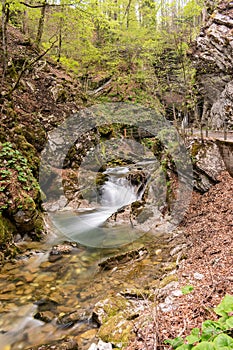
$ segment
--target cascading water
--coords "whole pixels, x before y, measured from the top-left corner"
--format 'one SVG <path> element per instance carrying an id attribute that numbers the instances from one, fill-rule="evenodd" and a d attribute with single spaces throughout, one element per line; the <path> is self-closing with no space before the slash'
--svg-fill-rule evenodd
<path id="1" fill-rule="evenodd" d="M 108 174 L 108 181 L 104 184 L 102 188 L 101 203 L 102 207 L 107 208 L 111 208 L 113 213 L 123 206 L 130 204 L 137 200 L 139 196 L 136 192 L 136 188 L 130 184 L 128 180 L 124 176 L 129 172 L 129 168 L 122 168 L 110 168 L 103 173 Z"/>
<path id="2" fill-rule="evenodd" d="M 84 350 L 88 350 L 93 339 L 82 338 L 81 334 L 91 329 L 95 331 L 95 326 L 90 323 L 90 317 L 93 307 L 97 301 L 105 298 L 107 293 L 118 292 L 125 286 L 133 287 L 143 285 L 145 278 L 148 274 L 153 282 L 157 265 L 160 270 L 161 258 L 159 256 L 159 264 L 155 264 L 153 259 L 157 260 L 157 252 L 153 258 L 154 248 L 148 257 L 149 263 L 139 265 L 139 268 L 135 269 L 133 264 L 126 265 L 122 262 L 123 269 L 116 270 L 117 274 L 105 275 L 105 271 L 99 270 L 98 263 L 104 258 L 116 252 L 126 252 L 147 242 L 149 247 L 157 238 L 131 226 L 131 222 L 124 224 L 120 221 L 115 225 L 113 220 L 106 223 L 107 219 L 121 208 L 141 199 L 146 183 L 142 184 L 136 181 L 139 185 L 132 186 L 133 177 L 139 169 L 143 169 L 144 174 L 149 173 L 148 168 L 154 164 L 138 164 L 134 166 L 110 168 L 105 171 L 106 181 L 99 190 L 100 194 L 98 203 L 96 202 L 95 208 L 87 208 L 78 213 L 61 211 L 56 214 L 50 214 L 53 222 L 63 235 L 58 235 L 54 231 L 53 242 L 37 242 L 35 253 L 19 260 L 11 266 L 6 265 L 0 279 L 0 302 L 3 315 L 0 315 L 0 350 L 19 350 L 56 340 L 70 334 L 76 336 L 80 342 L 84 341 L 80 347 Z M 87 248 L 76 245 L 73 252 L 61 254 L 50 254 L 52 245 L 65 246 L 67 238 L 83 244 Z M 74 325 L 70 324 L 69 316 L 78 313 L 77 320 Z M 64 313 L 69 318 L 61 324 L 59 317 Z M 159 236 L 158 241 L 162 248 L 164 244 L 164 236 L 161 244 Z M 39 320 L 35 318 L 43 316 L 44 311 L 46 318 Z M 51 322 L 46 319 L 51 316 Z M 53 231 L 54 225 L 49 228 Z M 98 249 L 87 249 L 93 247 Z"/>
<path id="3" fill-rule="evenodd" d="M 132 203 L 141 198 L 143 191 L 138 192 L 137 187 L 132 185 L 126 176 L 129 172 L 129 168 L 125 167 L 108 168 L 104 173 L 107 177 L 107 180 L 101 188 L 100 206 L 91 213 L 89 209 L 86 214 L 76 215 L 73 213 L 62 213 L 52 215 L 52 220 L 57 228 L 67 237 L 84 245 L 92 247 L 116 246 L 116 245 L 132 241 L 132 232 L 130 232 L 131 236 L 126 239 L 125 234 L 129 234 L 129 228 L 125 231 L 123 227 L 119 228 L 111 228 L 111 230 L 103 226 L 107 219 L 121 208 Z M 134 234 L 138 235 L 135 230 Z M 116 240 L 117 233 L 118 235 Z"/>

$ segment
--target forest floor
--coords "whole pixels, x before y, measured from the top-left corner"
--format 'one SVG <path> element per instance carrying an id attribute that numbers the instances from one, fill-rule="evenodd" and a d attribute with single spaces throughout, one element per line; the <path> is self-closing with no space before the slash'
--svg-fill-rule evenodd
<path id="1" fill-rule="evenodd" d="M 192 202 L 186 215 L 180 226 L 183 231 L 188 243 L 187 258 L 181 261 L 178 271 L 179 288 L 189 285 L 193 286 L 193 291 L 185 295 L 180 295 L 175 298 L 171 310 L 165 313 L 158 308 L 154 311 L 153 317 L 151 317 L 152 310 L 148 310 L 143 316 L 145 326 L 137 332 L 138 336 L 136 340 L 128 346 L 127 350 L 136 349 L 140 350 L 171 349 L 170 345 L 164 345 L 165 339 L 188 335 L 193 327 L 200 327 L 203 321 L 209 319 L 216 320 L 216 315 L 214 309 L 226 294 L 233 294 L 233 203 L 232 199 L 233 187 L 233 179 L 228 173 L 224 172 L 218 178 L 219 182 L 203 195 L 193 192 Z"/>

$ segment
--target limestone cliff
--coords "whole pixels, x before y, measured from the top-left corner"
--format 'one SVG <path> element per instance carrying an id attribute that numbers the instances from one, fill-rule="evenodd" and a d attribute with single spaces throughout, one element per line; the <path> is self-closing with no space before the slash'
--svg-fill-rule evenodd
<path id="1" fill-rule="evenodd" d="M 233 1 L 219 1 L 214 7 L 213 1 L 208 1 L 207 10 L 209 14 L 207 21 L 200 34 L 197 38 L 192 53 L 193 58 L 197 71 L 197 84 L 200 95 L 201 115 L 201 122 L 215 129 L 220 129 L 224 127 L 225 122 L 228 129 L 233 129 L 233 39 Z"/>

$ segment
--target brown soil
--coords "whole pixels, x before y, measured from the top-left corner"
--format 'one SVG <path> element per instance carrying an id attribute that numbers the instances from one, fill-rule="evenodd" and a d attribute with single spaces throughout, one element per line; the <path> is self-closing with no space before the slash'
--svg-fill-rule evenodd
<path id="1" fill-rule="evenodd" d="M 202 322 L 207 319 L 215 319 L 216 315 L 213 310 L 222 299 L 226 293 L 233 294 L 233 203 L 232 199 L 233 187 L 233 178 L 226 172 L 219 176 L 219 183 L 212 187 L 204 196 L 194 192 L 191 205 L 180 227 L 183 231 L 189 245 L 186 253 L 188 257 L 181 262 L 178 270 L 179 284 L 180 288 L 187 285 L 191 285 L 195 288 L 191 293 L 177 297 L 174 302 L 172 311 L 168 312 L 163 312 L 160 310 L 154 310 L 154 314 L 152 318 L 152 309 L 140 316 L 144 319 L 144 328 L 134 327 L 138 338 L 126 349 L 130 350 L 171 349 L 171 347 L 163 344 L 165 339 L 188 335 L 193 327 L 200 327 Z M 197 279 L 196 273 L 200 274 L 201 279 Z"/>
<path id="2" fill-rule="evenodd" d="M 43 56 L 43 50 L 40 50 L 32 43 L 17 29 L 9 25 L 7 34 L 8 42 L 8 65 L 6 77 L 2 83 L 0 97 L 0 113 L 1 117 L 0 120 L 3 127 L 6 125 L 6 129 L 9 134 L 10 128 L 18 125 L 27 127 L 30 129 L 41 125 L 43 129 L 47 131 L 56 126 L 66 118 L 77 111 L 83 106 L 84 98 L 80 84 L 58 63 L 49 57 L 49 53 Z M 19 76 L 21 76 L 17 89 L 10 93 Z M 0 77 L 3 72 L 2 64 L 0 64 Z M 2 63 L 2 53 L 0 50 L 0 58 Z"/>

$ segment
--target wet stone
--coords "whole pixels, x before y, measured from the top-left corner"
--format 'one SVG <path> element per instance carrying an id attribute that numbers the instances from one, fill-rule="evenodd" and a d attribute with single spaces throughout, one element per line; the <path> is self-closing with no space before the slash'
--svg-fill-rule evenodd
<path id="1" fill-rule="evenodd" d="M 54 341 L 48 344 L 44 345 L 42 345 L 30 348 L 27 350 L 77 350 L 78 348 L 78 346 L 76 340 L 72 337 L 68 337 L 66 338 L 58 341 Z"/>
<path id="2" fill-rule="evenodd" d="M 51 251 L 50 252 L 50 256 L 57 255 L 70 254 L 74 251 L 79 251 L 80 249 L 80 248 L 77 243 L 71 242 L 64 242 L 63 244 L 59 244 L 53 247 Z"/>
<path id="3" fill-rule="evenodd" d="M 34 318 L 42 321 L 46 323 L 48 323 L 52 321 L 54 317 L 54 314 L 53 313 L 49 311 L 44 311 L 46 312 L 39 312 L 35 314 Z"/>
<path id="4" fill-rule="evenodd" d="M 53 254 L 49 256 L 49 262 L 53 263 L 54 262 L 58 261 L 58 260 L 62 259 L 63 255 L 62 257 L 62 254 L 56 254 L 58 255 Z"/>
<path id="5" fill-rule="evenodd" d="M 58 318 L 57 323 L 59 325 L 65 328 L 67 328 L 71 327 L 76 323 L 80 321 L 86 320 L 85 319 L 86 317 L 84 312 L 82 311 L 84 310 L 78 310 L 68 314 L 66 314 Z"/>
<path id="6" fill-rule="evenodd" d="M 129 251 L 125 253 L 113 256 L 103 261 L 98 264 L 103 270 L 109 270 L 115 267 L 120 264 L 124 264 L 130 261 L 139 261 L 143 259 L 147 256 L 148 252 L 146 248 L 144 247 L 140 247 L 140 248 L 133 250 Z"/>
<path id="7" fill-rule="evenodd" d="M 49 311 L 53 312 L 56 311 L 56 310 L 58 303 L 55 301 L 51 299 L 42 299 L 40 300 L 35 303 L 38 307 L 38 311 L 41 312 L 45 311 Z"/>
<path id="8" fill-rule="evenodd" d="M 1 293 L 3 294 L 8 293 L 15 290 L 15 288 L 16 288 L 14 284 L 10 284 L 6 287 L 1 289 Z"/>

